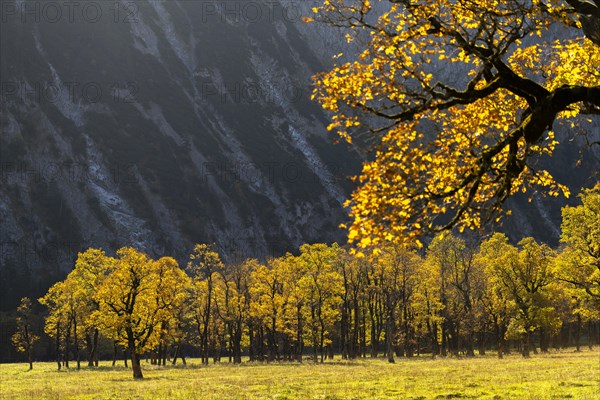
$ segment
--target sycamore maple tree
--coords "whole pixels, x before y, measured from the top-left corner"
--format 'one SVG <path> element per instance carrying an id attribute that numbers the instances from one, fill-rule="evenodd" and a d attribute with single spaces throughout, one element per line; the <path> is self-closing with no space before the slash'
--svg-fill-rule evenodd
<path id="1" fill-rule="evenodd" d="M 502 216 L 504 201 L 514 193 L 530 189 L 554 196 L 569 195 L 568 189 L 555 181 L 549 172 L 538 167 L 539 157 L 550 156 L 558 143 L 552 130 L 559 122 L 584 125 L 593 122 L 590 115 L 600 113 L 600 43 L 598 31 L 600 11 L 597 1 L 521 0 L 396 0 L 392 1 L 346 0 L 326 0 L 322 7 L 313 9 L 316 20 L 346 28 L 348 42 L 356 41 L 362 50 L 355 60 L 339 64 L 330 71 L 316 76 L 314 96 L 334 117 L 329 127 L 350 142 L 358 132 L 370 131 L 377 142 L 374 160 L 364 163 L 358 186 L 350 200 L 352 223 L 349 227 L 349 240 L 363 247 L 390 242 L 417 241 L 421 235 L 456 227 L 475 229 Z"/>
<path id="2" fill-rule="evenodd" d="M 113 266 L 112 270 L 101 283 L 94 296 L 99 305 L 93 316 L 97 324 L 106 336 L 117 341 L 130 351 L 134 379 L 143 379 L 140 361 L 142 354 L 157 347 L 159 343 L 164 324 L 174 317 L 174 311 L 182 307 L 185 300 L 190 283 L 186 274 L 172 257 L 165 257 L 155 260 L 133 248 L 125 247 L 117 250 L 117 258 L 110 262 Z"/>
<path id="3" fill-rule="evenodd" d="M 566 246 L 557 262 L 560 273 L 560 279 L 573 285 L 578 293 L 576 297 L 580 299 L 580 306 L 590 318 L 600 318 L 600 223 L 600 183 L 593 188 L 584 190 L 580 196 L 582 204 L 575 207 L 565 207 L 562 212 L 563 216 L 561 240 Z"/>
<path id="4" fill-rule="evenodd" d="M 16 324 L 17 328 L 11 338 L 13 344 L 18 352 L 22 352 L 27 354 L 29 366 L 29 370 L 33 370 L 33 348 L 36 342 L 41 338 L 33 333 L 31 324 L 33 315 L 32 310 L 32 302 L 30 298 L 25 297 L 21 299 L 20 304 L 17 309 L 18 316 L 16 320 Z"/>

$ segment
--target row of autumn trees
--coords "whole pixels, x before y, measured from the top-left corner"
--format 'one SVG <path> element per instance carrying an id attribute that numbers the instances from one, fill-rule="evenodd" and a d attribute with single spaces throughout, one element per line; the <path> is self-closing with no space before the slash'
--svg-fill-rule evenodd
<path id="1" fill-rule="evenodd" d="M 75 267 L 65 280 L 55 284 L 39 302 L 49 308 L 44 331 L 56 341 L 59 369 L 62 361 L 75 358 L 79 368 L 81 356 L 86 354 L 90 367 L 97 361 L 98 340 L 103 337 L 126 349 L 131 356 L 134 378 L 142 378 L 140 360 L 145 353 L 159 364 L 165 364 L 167 358 L 183 358 L 183 348 L 197 347 L 204 364 L 227 355 L 233 363 L 241 363 L 243 353 L 255 361 L 300 360 L 308 353 L 318 362 L 338 351 L 345 358 L 385 355 L 391 363 L 396 356 L 465 354 L 469 357 L 493 347 L 500 357 L 509 349 L 508 339 L 526 356 L 538 346 L 546 351 L 564 323 L 575 327 L 577 347 L 582 326 L 596 327 L 600 314 L 600 189 L 586 190 L 582 205 L 563 209 L 562 246 L 559 252 L 528 237 L 513 247 L 502 233 L 497 233 L 479 243 L 448 234 L 436 237 L 424 252 L 394 245 L 354 255 L 338 245 L 312 244 L 302 245 L 298 256 L 290 254 L 263 262 L 253 259 L 225 265 L 214 248 L 205 244 L 196 245 L 184 271 L 171 256 L 155 260 L 131 247 L 120 248 L 112 258 L 97 248 L 79 254 Z M 588 343 L 594 335 L 590 329 Z"/>

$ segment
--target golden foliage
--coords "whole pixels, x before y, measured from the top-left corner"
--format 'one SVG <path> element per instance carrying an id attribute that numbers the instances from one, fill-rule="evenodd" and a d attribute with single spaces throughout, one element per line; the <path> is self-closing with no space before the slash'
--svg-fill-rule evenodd
<path id="1" fill-rule="evenodd" d="M 391 2 L 386 12 L 376 14 L 370 1 L 327 0 L 316 12 L 315 19 L 348 28 L 350 37 L 367 42 L 357 60 L 334 66 L 331 71 L 315 76 L 314 98 L 333 116 L 329 128 L 350 142 L 354 134 L 370 130 L 379 142 L 373 161 L 365 162 L 358 180 L 359 186 L 348 203 L 353 221 L 349 228 L 349 240 L 362 248 L 387 242 L 419 243 L 420 236 L 452 227 L 477 229 L 490 220 L 500 220 L 504 199 L 515 193 L 541 191 L 552 196 L 569 195 L 568 189 L 554 180 L 550 173 L 536 168 L 533 161 L 542 156 L 551 156 L 557 143 L 551 128 L 554 119 L 567 119 L 600 105 L 600 48 L 587 39 L 566 34 L 563 39 L 550 43 L 543 42 L 550 27 L 576 23 L 563 1 L 470 1 L 428 0 Z"/>

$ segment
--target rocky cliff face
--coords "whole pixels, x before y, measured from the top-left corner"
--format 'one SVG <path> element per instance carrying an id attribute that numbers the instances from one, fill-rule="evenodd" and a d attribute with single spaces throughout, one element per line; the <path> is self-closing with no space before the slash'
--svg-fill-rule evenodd
<path id="1" fill-rule="evenodd" d="M 357 152 L 345 145 L 334 145 L 325 128 L 329 119 L 310 98 L 310 76 L 329 67 L 330 57 L 343 49 L 343 36 L 324 27 L 304 24 L 300 18 L 319 2 L 169 0 L 49 2 L 29 0 L 2 0 L 0 39 L 2 95 L 1 142 L 2 184 L 0 188 L 1 250 L 0 304 L 8 309 L 21 294 L 40 293 L 70 268 L 77 251 L 92 246 L 113 249 L 125 245 L 133 245 L 158 256 L 171 253 L 183 261 L 195 242 L 216 242 L 228 259 L 280 254 L 305 242 L 345 240 L 338 226 L 346 217 L 342 204 L 352 187 L 347 177 L 359 171 L 360 159 Z M 517 206 L 515 231 L 556 238 L 558 203 L 551 210 L 542 200 L 528 208 Z M 587 171 L 572 180 L 575 188 L 586 182 Z M 555 162 L 564 167 L 562 155 Z M 571 153 L 563 158 L 575 161 Z"/>
<path id="2" fill-rule="evenodd" d="M 25 286 L 38 281 L 41 287 L 70 267 L 75 252 L 90 245 L 111 249 L 124 245 L 135 245 L 155 255 L 172 254 L 184 259 L 194 242 L 216 242 L 228 258 L 275 255 L 306 242 L 344 240 L 338 226 L 344 217 L 342 204 L 350 187 L 346 177 L 357 171 L 359 160 L 347 146 L 335 146 L 326 131 L 327 118 L 310 99 L 310 77 L 325 66 L 334 48 L 323 33 L 305 26 L 300 19 L 311 5 L 287 2 L 144 1 L 80 2 L 75 6 L 35 1 L 2 2 L 2 185 L 1 192 L 3 287 Z M 39 279 L 31 280 L 27 268 L 35 269 Z"/>

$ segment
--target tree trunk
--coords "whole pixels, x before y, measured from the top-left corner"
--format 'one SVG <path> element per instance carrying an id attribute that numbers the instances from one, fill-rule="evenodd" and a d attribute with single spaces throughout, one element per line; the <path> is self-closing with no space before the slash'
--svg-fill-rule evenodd
<path id="1" fill-rule="evenodd" d="M 208 365 L 209 361 L 209 332 L 208 332 L 210 321 L 211 305 L 212 283 L 210 276 L 208 278 L 208 287 L 207 304 L 205 310 L 205 314 L 203 331 L 202 336 L 202 345 L 203 349 L 202 362 L 203 364 Z"/>
<path id="2" fill-rule="evenodd" d="M 362 325 L 360 339 L 360 351 L 362 358 L 366 358 L 367 347 L 366 342 L 367 344 L 366 338 L 367 334 L 366 329 L 367 324 L 366 323 L 366 313 L 363 313 L 362 318 Z"/>
<path id="3" fill-rule="evenodd" d="M 141 355 L 136 353 L 133 349 L 130 349 L 131 353 L 131 359 L 133 374 L 133 378 L 137 380 L 138 379 L 143 379 L 143 373 L 142 375 L 141 365 L 140 361 Z"/>
<path id="4" fill-rule="evenodd" d="M 161 341 L 157 349 L 151 353 L 151 364 L 154 365 L 159 365 L 159 367 L 161 363 L 162 351 L 162 347 L 163 345 Z"/>
<path id="5" fill-rule="evenodd" d="M 347 340 L 348 323 L 347 308 L 347 304 L 345 298 L 342 306 L 340 326 L 340 350 L 342 359 L 348 359 Z"/>
<path id="6" fill-rule="evenodd" d="M 530 332 L 528 336 L 529 340 L 530 349 L 531 349 L 534 355 L 536 355 L 538 354 L 537 349 L 537 347 L 533 339 L 534 338 L 533 333 L 534 335 L 534 332 Z"/>
<path id="7" fill-rule="evenodd" d="M 440 355 L 445 358 L 447 355 L 448 340 L 447 335 L 447 324 L 446 320 L 443 320 L 441 326 L 441 340 L 442 338 L 441 347 L 441 351 Z"/>
<path id="8" fill-rule="evenodd" d="M 544 328 L 540 328 L 540 349 L 542 353 L 547 353 L 549 350 L 549 335 L 546 329 Z"/>
<path id="9" fill-rule="evenodd" d="M 297 323 L 298 325 L 296 343 L 297 348 L 296 351 L 296 360 L 301 363 L 302 363 L 303 348 L 303 328 L 301 310 L 301 306 L 297 306 Z"/>
<path id="10" fill-rule="evenodd" d="M 354 324 L 352 336 L 352 347 L 351 358 L 356 359 L 359 355 L 360 351 L 359 338 L 360 316 L 359 307 L 359 303 L 355 295 L 355 300 L 353 301 L 354 315 Z"/>
<path id="11" fill-rule="evenodd" d="M 58 322 L 56 325 L 56 357 L 58 368 L 59 371 L 61 368 L 61 361 L 60 342 L 60 326 Z"/>
<path id="12" fill-rule="evenodd" d="M 63 355 L 64 367 L 69 368 L 70 347 L 70 326 L 68 326 L 66 331 L 65 342 L 65 350 Z"/>
<path id="13" fill-rule="evenodd" d="M 114 367 L 116 365 L 117 357 L 117 343 L 115 340 L 113 343 L 113 357 L 112 366 Z"/>
<path id="14" fill-rule="evenodd" d="M 162 361 L 162 366 L 166 366 L 167 358 L 168 348 L 166 343 L 165 343 L 163 348 Z M 160 359 L 159 362 L 160 364 Z"/>
<path id="15" fill-rule="evenodd" d="M 76 360 L 77 370 L 80 370 L 80 349 L 77 330 L 77 320 L 75 316 L 73 319 L 73 333 L 75 348 L 75 356 Z"/>
<path id="16" fill-rule="evenodd" d="M 450 342 L 451 352 L 455 357 L 459 357 L 459 325 L 458 323 L 454 323 L 452 324 L 451 333 L 451 338 Z"/>
<path id="17" fill-rule="evenodd" d="M 582 322 L 580 314 L 577 314 L 576 331 L 575 335 L 575 339 L 576 351 L 579 352 L 580 350 L 581 327 L 582 324 L 580 323 Z"/>
<path id="18" fill-rule="evenodd" d="M 241 339 L 242 341 L 242 325 L 240 321 L 234 331 L 232 347 L 233 355 L 233 364 L 241 364 L 242 360 Z"/>
<path id="19" fill-rule="evenodd" d="M 526 358 L 529 358 L 530 356 L 530 332 L 526 332 L 522 342 L 522 356 Z"/>
<path id="20" fill-rule="evenodd" d="M 392 301 L 388 301 L 388 312 L 386 324 L 386 348 L 387 358 L 389 363 L 395 363 L 394 355 L 393 344 L 395 333 L 395 321 L 394 310 L 395 306 Z"/>
<path id="21" fill-rule="evenodd" d="M 403 310 L 404 342 L 404 353 L 407 358 L 412 358 L 414 354 L 414 340 L 413 342 L 414 336 L 414 330 L 410 326 L 409 320 L 408 309 L 406 305 L 406 301 L 403 301 L 404 305 Z"/>
<path id="22" fill-rule="evenodd" d="M 324 361 L 324 349 L 325 329 L 325 325 L 324 320 L 322 317 L 322 311 L 320 307 L 319 308 L 318 313 L 320 325 L 320 338 L 319 344 L 321 356 L 321 363 L 325 362 Z"/>
<path id="23" fill-rule="evenodd" d="M 389 363 L 395 363 L 393 345 L 393 338 L 391 334 L 387 334 L 391 331 L 387 331 L 389 332 L 386 332 L 386 346 L 387 358 Z"/>
<path id="24" fill-rule="evenodd" d="M 496 321 L 495 324 L 496 337 L 497 349 L 497 354 L 499 359 L 503 359 L 504 341 L 503 334 L 503 330 L 500 325 Z"/>
<path id="25" fill-rule="evenodd" d="M 93 351 L 93 355 L 94 363 L 95 367 L 98 367 L 99 360 L 98 359 L 98 345 L 99 335 L 99 331 L 98 329 L 94 329 L 94 334 Z"/>
<path id="26" fill-rule="evenodd" d="M 438 335 L 438 327 L 437 323 L 434 323 L 432 327 L 431 325 L 432 325 L 429 321 L 427 322 L 429 333 L 430 333 L 432 352 L 432 358 L 434 358 L 439 354 Z"/>
<path id="27" fill-rule="evenodd" d="M 376 323 L 375 319 L 373 315 L 373 311 L 371 311 L 371 328 L 370 332 L 371 340 L 371 358 L 377 358 L 378 352 L 378 339 L 377 334 Z"/>
<path id="28" fill-rule="evenodd" d="M 180 344 L 178 343 L 175 348 L 172 363 L 172 365 L 175 365 L 178 357 L 179 356 Z"/>
<path id="29" fill-rule="evenodd" d="M 502 330 L 502 335 L 501 340 L 503 345 L 502 347 L 504 355 L 506 355 L 510 354 L 510 342 L 505 340 L 504 338 L 507 328 L 506 326 L 501 326 Z"/>
<path id="30" fill-rule="evenodd" d="M 265 347 L 264 328 L 263 326 L 259 326 L 257 340 L 256 342 L 257 346 L 257 360 L 260 361 L 264 361 L 265 350 L 264 347 Z"/>
<path id="31" fill-rule="evenodd" d="M 88 359 L 88 367 L 93 367 L 93 361 L 92 342 L 92 338 L 90 335 L 89 331 L 86 331 L 85 336 L 85 340 L 86 348 Z"/>
<path id="32" fill-rule="evenodd" d="M 256 360 L 256 337 L 253 324 L 249 322 L 248 326 L 249 348 L 249 359 L 251 362 Z"/>
<path id="33" fill-rule="evenodd" d="M 486 336 L 484 331 L 480 331 L 478 335 L 478 351 L 481 356 L 485 355 L 486 351 Z"/>
<path id="34" fill-rule="evenodd" d="M 471 358 L 475 356 L 474 347 L 475 335 L 474 331 L 470 328 L 469 327 L 469 332 L 468 334 L 466 346 L 467 350 L 466 352 L 466 356 Z"/>
<path id="35" fill-rule="evenodd" d="M 30 339 L 27 347 L 28 358 L 29 368 L 30 372 L 33 368 L 33 361 L 32 363 L 33 355 L 33 342 L 32 344 Z"/>

